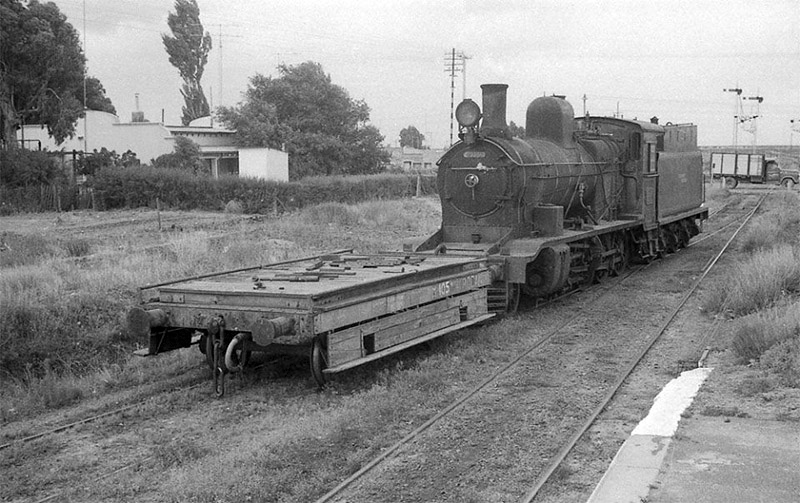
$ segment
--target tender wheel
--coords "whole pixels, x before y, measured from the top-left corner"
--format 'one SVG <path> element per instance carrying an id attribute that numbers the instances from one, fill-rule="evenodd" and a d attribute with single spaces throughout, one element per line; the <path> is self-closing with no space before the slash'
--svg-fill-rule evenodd
<path id="1" fill-rule="evenodd" d="M 725 183 L 725 187 L 729 189 L 733 189 L 737 187 L 738 185 L 738 181 L 739 180 L 734 177 L 725 177 L 724 179 Z"/>
<path id="2" fill-rule="evenodd" d="M 311 348 L 310 363 L 311 372 L 314 379 L 320 387 L 326 386 L 327 381 L 326 375 L 323 371 L 328 367 L 326 350 L 320 337 L 315 338 Z"/>
<path id="3" fill-rule="evenodd" d="M 616 235 L 613 241 L 613 246 L 615 253 L 611 258 L 611 263 L 609 268 L 609 272 L 612 277 L 615 277 L 620 275 L 628 265 L 628 255 L 627 248 L 624 237 Z"/>

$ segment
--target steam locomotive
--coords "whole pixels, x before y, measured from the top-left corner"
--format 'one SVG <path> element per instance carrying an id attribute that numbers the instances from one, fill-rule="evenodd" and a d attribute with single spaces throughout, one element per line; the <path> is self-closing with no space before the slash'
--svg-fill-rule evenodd
<path id="1" fill-rule="evenodd" d="M 460 141 L 440 159 L 437 183 L 442 205 L 442 226 L 438 232 L 418 247 L 417 251 L 453 254 L 487 254 L 492 262 L 502 266 L 503 280 L 510 284 L 511 303 L 519 292 L 541 298 L 573 285 L 591 282 L 607 274 L 617 274 L 632 259 L 646 261 L 685 246 L 708 214 L 704 204 L 704 189 L 701 154 L 697 147 L 697 132 L 695 124 L 659 124 L 655 117 L 649 122 L 590 116 L 575 118 L 573 108 L 562 96 L 538 97 L 527 108 L 525 138 L 511 137 L 506 121 L 506 84 L 484 84 L 483 89 L 483 111 L 469 98 L 456 107 Z"/>
<path id="2" fill-rule="evenodd" d="M 482 110 L 473 100 L 465 100 L 456 108 L 460 140 L 439 160 L 437 184 L 442 206 L 442 225 L 436 233 L 417 246 L 395 252 L 363 256 L 346 251 L 188 278 L 140 288 L 142 302 L 127 313 L 129 332 L 149 341 L 137 354 L 152 355 L 197 343 L 213 372 L 217 395 L 224 393 L 224 375 L 242 370 L 253 351 L 279 355 L 307 354 L 312 376 L 321 385 L 331 375 L 516 309 L 521 294 L 542 298 L 619 273 L 631 260 L 648 261 L 686 245 L 708 215 L 704 202 L 702 163 L 694 125 L 635 121 L 604 117 L 574 117 L 573 108 L 563 97 L 538 97 L 528 106 L 524 139 L 510 136 L 506 120 L 507 84 L 485 84 Z"/>

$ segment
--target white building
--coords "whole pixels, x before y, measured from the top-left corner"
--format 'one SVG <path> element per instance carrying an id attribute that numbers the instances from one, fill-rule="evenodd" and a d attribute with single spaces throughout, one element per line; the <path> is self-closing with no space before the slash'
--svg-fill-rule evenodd
<path id="1" fill-rule="evenodd" d="M 288 182 L 288 153 L 266 148 L 243 148 L 235 146 L 233 142 L 234 131 L 212 126 L 210 118 L 198 119 L 188 126 L 168 126 L 161 123 L 140 121 L 122 123 L 117 116 L 106 112 L 88 110 L 85 119 L 78 119 L 74 136 L 57 145 L 49 135 L 45 126 L 37 125 L 25 125 L 17 134 L 19 139 L 27 148 L 54 151 L 62 151 L 66 154 L 99 151 L 103 148 L 121 155 L 128 151 L 135 153 L 138 159 L 144 163 L 149 163 L 161 155 L 174 152 L 175 137 L 182 136 L 190 139 L 199 146 L 202 158 L 209 166 L 214 177 L 233 175 Z"/>

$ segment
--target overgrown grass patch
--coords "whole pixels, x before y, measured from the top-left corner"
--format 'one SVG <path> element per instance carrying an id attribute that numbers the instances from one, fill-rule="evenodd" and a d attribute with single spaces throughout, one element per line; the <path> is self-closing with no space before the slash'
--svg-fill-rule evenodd
<path id="1" fill-rule="evenodd" d="M 494 368 L 531 342 L 519 336 L 526 324 L 520 320 L 507 319 L 478 330 L 467 330 L 432 341 L 430 352 L 421 351 L 412 356 L 402 353 L 373 364 L 384 368 L 373 368 L 370 379 L 362 380 L 357 369 L 338 376 L 328 388 L 319 394 L 305 393 L 287 400 L 275 397 L 248 420 L 249 434 L 237 445 L 231 446 L 219 456 L 202 458 L 192 465 L 171 470 L 164 495 L 167 499 L 187 501 L 314 501 L 331 487 L 354 472 L 384 449 L 427 420 L 462 393 L 484 379 L 485 372 L 467 370 L 474 367 L 469 361 L 476 352 L 495 347 L 494 353 L 485 355 Z M 215 477 L 220 465 L 233 467 L 228 478 Z"/>
<path id="2" fill-rule="evenodd" d="M 748 413 L 741 411 L 737 406 L 727 407 L 722 407 L 714 405 L 706 407 L 699 413 L 704 416 L 717 417 L 721 416 L 724 417 L 733 417 L 746 418 L 750 417 Z"/>
<path id="3" fill-rule="evenodd" d="M 765 251 L 785 245 L 797 246 L 800 241 L 800 195 L 794 192 L 781 192 L 768 199 L 766 212 L 753 218 L 747 232 L 743 237 L 739 248 L 745 252 L 751 254 L 761 251 Z"/>
<path id="4" fill-rule="evenodd" d="M 0 236 L 0 268 L 14 267 L 34 264 L 46 257 L 54 256 L 57 252 L 57 248 L 52 241 L 41 235 L 36 234 L 32 235 L 27 235 L 11 232 L 3 232 Z"/>
<path id="5" fill-rule="evenodd" d="M 111 220 L 121 222 L 118 236 L 103 223 L 103 216 L 93 213 L 86 215 L 101 226 L 103 244 L 119 236 L 119 245 L 107 247 L 95 254 L 102 245 L 88 227 L 80 227 L 73 236 L 67 232 L 54 236 L 6 232 L 2 234 L 0 296 L 4 317 L 4 330 L 0 332 L 0 377 L 7 384 L 0 393 L 4 418 L 19 417 L 21 411 L 34 412 L 71 401 L 68 390 L 76 380 L 93 393 L 142 381 L 143 377 L 128 369 L 130 352 L 148 341 L 132 340 L 124 329 L 124 315 L 138 300 L 138 287 L 208 273 L 277 262 L 348 247 L 364 253 L 399 248 L 397 233 L 411 229 L 425 235 L 435 232 L 440 220 L 438 201 L 422 198 L 397 201 L 374 201 L 351 206 L 334 203 L 317 209 L 309 208 L 275 220 L 242 218 L 213 229 L 181 230 L 179 216 L 172 215 L 178 229 L 155 234 L 155 225 L 137 211 L 128 218 L 120 211 Z M 139 248 L 131 244 L 146 232 L 147 247 Z M 41 389 L 54 389 L 53 397 L 43 400 Z M 70 215 L 70 224 L 77 224 L 84 215 Z M 57 377 L 64 377 L 64 389 L 58 392 Z M 192 351 L 195 361 L 201 361 L 198 354 Z"/>
<path id="6" fill-rule="evenodd" d="M 703 306 L 705 310 L 714 313 L 729 313 L 735 316 L 747 315 L 770 307 L 790 295 L 800 292 L 800 251 L 789 246 L 785 245 L 773 249 L 761 251 L 743 260 L 738 261 L 731 266 L 731 272 L 711 285 Z"/>
<path id="7" fill-rule="evenodd" d="M 732 349 L 741 362 L 745 363 L 759 359 L 768 350 L 779 343 L 800 339 L 800 302 L 793 301 L 783 303 L 773 308 L 745 317 L 739 321 L 733 333 L 732 342 Z"/>

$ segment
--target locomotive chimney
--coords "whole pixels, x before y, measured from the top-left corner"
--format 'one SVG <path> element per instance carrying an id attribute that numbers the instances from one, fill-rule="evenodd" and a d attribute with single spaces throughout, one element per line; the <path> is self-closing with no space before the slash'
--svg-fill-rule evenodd
<path id="1" fill-rule="evenodd" d="M 501 136 L 506 136 L 507 130 L 506 118 L 507 84 L 482 84 L 481 88 L 483 92 L 483 116 L 480 133 L 484 135 Z"/>

